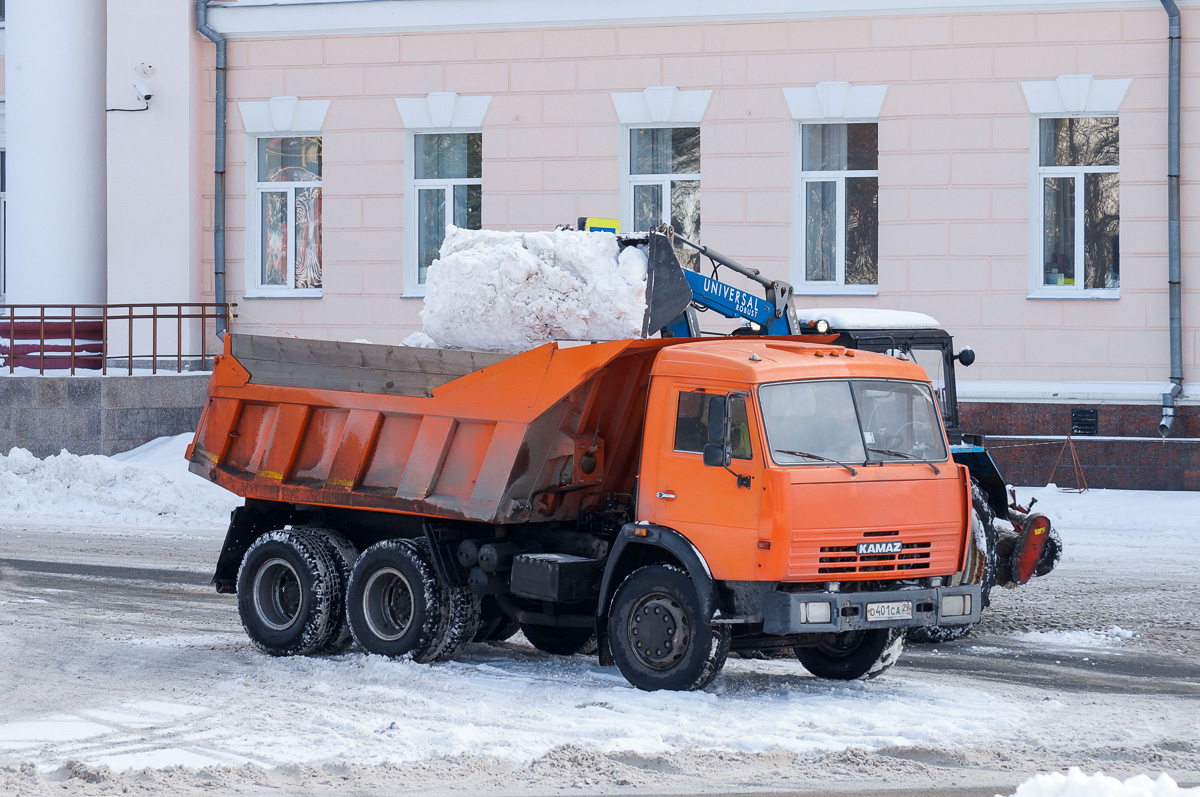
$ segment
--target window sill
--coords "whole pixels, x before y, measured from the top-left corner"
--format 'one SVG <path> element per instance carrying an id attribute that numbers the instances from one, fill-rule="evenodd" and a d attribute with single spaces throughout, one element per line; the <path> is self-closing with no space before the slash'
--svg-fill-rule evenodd
<path id="1" fill-rule="evenodd" d="M 1088 289 L 1058 288 L 1049 286 L 1034 289 L 1028 294 L 1027 299 L 1034 300 L 1115 300 L 1120 298 L 1119 288 L 1113 289 Z"/>
<path id="2" fill-rule="evenodd" d="M 424 299 L 426 295 L 426 291 L 425 286 L 422 285 L 415 289 L 406 290 L 400 297 L 404 299 Z"/>
<path id="3" fill-rule="evenodd" d="M 290 289 L 272 290 L 261 288 L 247 289 L 243 297 L 247 299 L 295 299 L 322 298 L 322 289 Z"/>
<path id="4" fill-rule="evenodd" d="M 794 287 L 794 295 L 819 296 L 877 296 L 879 292 L 878 285 L 845 285 L 810 283 L 800 283 Z"/>

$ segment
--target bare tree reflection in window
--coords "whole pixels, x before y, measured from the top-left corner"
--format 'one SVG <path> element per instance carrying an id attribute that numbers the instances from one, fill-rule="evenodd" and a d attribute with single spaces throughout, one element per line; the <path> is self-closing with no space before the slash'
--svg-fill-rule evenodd
<path id="1" fill-rule="evenodd" d="M 845 278 L 846 284 L 873 285 L 878 283 L 878 177 L 846 177 L 846 217 Z"/>
<path id="2" fill-rule="evenodd" d="M 1085 288 L 1119 288 L 1119 175 L 1115 173 L 1089 173 L 1084 176 L 1084 223 L 1085 227 L 1084 246 Z"/>
<path id="3" fill-rule="evenodd" d="M 835 261 L 837 245 L 836 200 L 836 183 L 832 181 L 813 181 L 806 184 L 806 220 L 805 224 L 806 244 L 806 279 L 812 281 L 831 281 L 835 279 Z"/>

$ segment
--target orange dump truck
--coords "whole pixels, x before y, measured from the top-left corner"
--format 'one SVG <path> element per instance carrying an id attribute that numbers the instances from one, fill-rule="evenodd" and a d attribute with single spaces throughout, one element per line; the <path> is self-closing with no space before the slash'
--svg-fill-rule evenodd
<path id="1" fill-rule="evenodd" d="M 641 689 L 697 689 L 718 674 L 730 650 L 792 649 L 804 667 L 819 677 L 846 679 L 875 675 L 895 663 L 907 627 L 978 623 L 984 562 L 973 542 L 970 482 L 966 468 L 953 463 L 930 384 L 919 365 L 882 355 L 784 338 L 656 339 L 542 347 L 514 355 L 233 335 L 214 369 L 189 468 L 247 499 L 234 514 L 213 580 L 219 592 L 236 594 L 243 625 L 254 644 L 275 656 L 340 651 L 355 641 L 367 652 L 432 661 L 455 657 L 469 642 L 509 637 L 520 629 L 534 646 L 557 655 L 593 651 Z"/>

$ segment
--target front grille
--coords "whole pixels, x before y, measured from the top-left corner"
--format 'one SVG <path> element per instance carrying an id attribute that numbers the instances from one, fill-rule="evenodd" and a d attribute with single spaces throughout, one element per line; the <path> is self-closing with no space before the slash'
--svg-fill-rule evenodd
<path id="1" fill-rule="evenodd" d="M 881 573 L 923 570 L 929 569 L 932 543 L 926 542 L 904 543 L 901 553 L 895 554 L 857 554 L 857 545 L 825 546 L 820 548 L 819 566 L 816 571 L 820 574 L 870 573 Z M 898 530 L 889 532 L 869 532 L 864 534 L 863 538 L 876 538 L 888 536 L 898 536 Z"/>

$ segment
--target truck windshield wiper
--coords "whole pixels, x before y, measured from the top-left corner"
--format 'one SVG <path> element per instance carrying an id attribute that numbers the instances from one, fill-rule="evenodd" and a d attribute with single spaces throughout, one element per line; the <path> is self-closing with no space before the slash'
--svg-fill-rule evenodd
<path id="1" fill-rule="evenodd" d="M 918 459 L 916 456 L 892 450 L 868 447 L 867 450 L 871 452 L 894 456 L 909 460 L 914 460 Z M 936 474 L 940 475 L 940 469 L 930 461 L 926 460 L 920 460 L 932 468 Z"/>
<path id="2" fill-rule="evenodd" d="M 800 451 L 780 449 L 774 449 L 778 453 L 782 453 L 794 456 L 799 456 L 839 465 L 848 471 L 853 475 L 857 476 L 857 470 L 845 463 L 822 456 Z"/>

